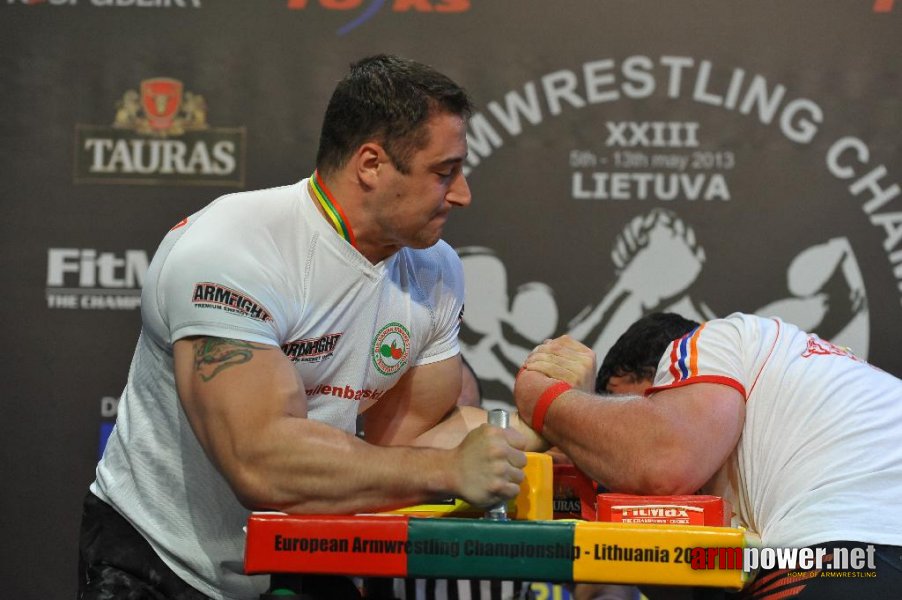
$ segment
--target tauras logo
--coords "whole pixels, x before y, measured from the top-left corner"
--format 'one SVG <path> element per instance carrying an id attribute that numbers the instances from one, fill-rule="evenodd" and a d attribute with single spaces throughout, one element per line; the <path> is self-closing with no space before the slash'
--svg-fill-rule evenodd
<path id="1" fill-rule="evenodd" d="M 581 501 L 578 499 L 559 499 L 557 498 L 553 500 L 553 510 L 556 512 L 579 512 L 581 509 Z"/>
<path id="2" fill-rule="evenodd" d="M 147 253 L 143 250 L 126 250 L 121 253 L 103 252 L 89 248 L 48 248 L 46 297 L 49 308 L 88 309 L 133 309 L 140 306 L 141 289 L 149 263 Z"/>
<path id="3" fill-rule="evenodd" d="M 309 338 L 290 342 L 282 346 L 283 353 L 293 362 L 319 362 L 332 356 L 339 340 L 343 334 L 341 333 L 333 333 L 314 338 Z"/>
<path id="4" fill-rule="evenodd" d="M 207 122 L 208 103 L 203 96 L 186 90 L 180 80 L 158 77 L 141 81 L 140 90 L 127 90 L 117 104 L 112 126 L 76 124 L 75 183 L 186 184 L 244 186 L 245 128 L 211 128 Z"/>
<path id="5" fill-rule="evenodd" d="M 260 303 L 248 295 L 217 283 L 205 282 L 200 282 L 195 284 L 192 296 L 192 302 L 199 308 L 216 308 L 262 321 L 272 321 L 272 317 Z"/>

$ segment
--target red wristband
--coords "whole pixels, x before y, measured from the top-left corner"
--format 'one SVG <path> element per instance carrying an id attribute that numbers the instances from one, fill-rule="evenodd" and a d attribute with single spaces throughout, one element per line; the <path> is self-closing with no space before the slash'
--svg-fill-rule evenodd
<path id="1" fill-rule="evenodd" d="M 541 435 L 544 425 L 545 417 L 550 406 L 555 399 L 563 393 L 573 388 L 568 383 L 560 381 L 551 385 L 543 391 L 537 401 L 533 411 L 532 420 L 532 427 L 535 432 Z"/>

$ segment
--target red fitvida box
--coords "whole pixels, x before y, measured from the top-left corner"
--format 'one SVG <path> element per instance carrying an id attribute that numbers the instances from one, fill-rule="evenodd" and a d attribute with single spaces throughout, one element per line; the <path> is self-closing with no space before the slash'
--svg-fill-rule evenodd
<path id="1" fill-rule="evenodd" d="M 702 495 L 646 496 L 614 493 L 604 493 L 597 496 L 597 520 L 605 522 L 700 525 L 711 526 L 731 526 L 732 508 L 729 502 L 718 496 Z"/>

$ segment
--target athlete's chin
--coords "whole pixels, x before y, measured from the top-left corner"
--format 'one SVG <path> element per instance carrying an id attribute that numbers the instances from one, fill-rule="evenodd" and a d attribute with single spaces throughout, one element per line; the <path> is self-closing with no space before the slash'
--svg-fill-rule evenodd
<path id="1" fill-rule="evenodd" d="M 415 240 L 408 246 L 415 249 L 425 249 L 434 246 L 441 238 L 440 234 L 436 235 L 427 237 L 419 237 Z"/>
<path id="2" fill-rule="evenodd" d="M 417 233 L 417 234 L 411 242 L 410 247 L 418 249 L 423 249 L 428 248 L 436 244 L 441 238 L 443 230 L 441 226 L 436 228 L 432 228 L 424 229 Z"/>

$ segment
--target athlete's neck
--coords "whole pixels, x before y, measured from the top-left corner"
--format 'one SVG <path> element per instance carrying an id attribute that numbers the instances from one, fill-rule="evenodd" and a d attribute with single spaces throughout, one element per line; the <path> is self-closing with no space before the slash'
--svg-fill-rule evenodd
<path id="1" fill-rule="evenodd" d="M 350 244 L 356 249 L 357 245 L 355 235 L 348 218 L 338 201 L 329 189 L 316 170 L 309 180 L 310 192 L 319 205 L 321 214 L 325 216 L 327 220 L 339 234 Z"/>
<path id="2" fill-rule="evenodd" d="M 401 247 L 395 244 L 373 243 L 370 239 L 371 228 L 368 228 L 361 202 L 355 202 L 354 190 L 341 185 L 341 180 L 327 180 L 317 171 L 308 179 L 308 190 L 315 205 L 322 216 L 336 231 L 346 241 L 373 264 L 377 264 L 399 251 Z M 357 225 L 362 225 L 361 231 L 351 226 L 351 219 Z"/>

